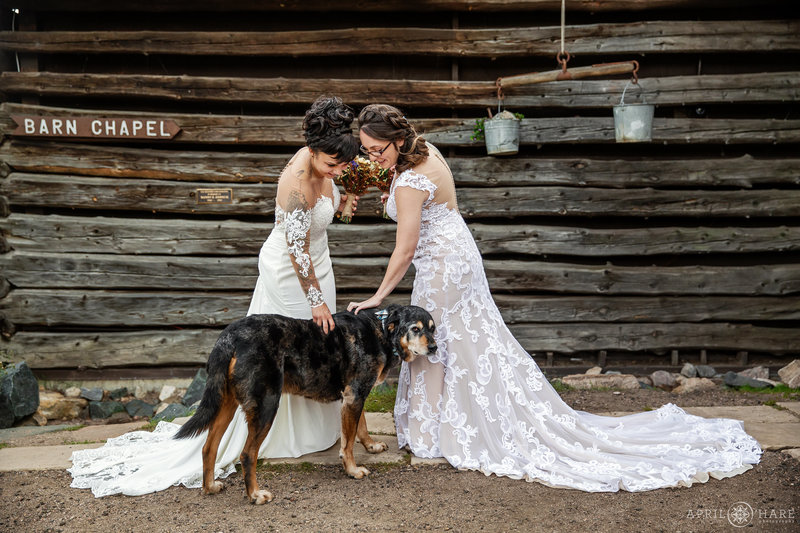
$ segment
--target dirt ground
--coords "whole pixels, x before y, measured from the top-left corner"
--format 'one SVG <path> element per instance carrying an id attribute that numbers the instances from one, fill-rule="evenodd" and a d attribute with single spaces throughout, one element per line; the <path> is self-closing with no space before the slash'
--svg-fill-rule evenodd
<path id="1" fill-rule="evenodd" d="M 583 493 L 471 472 L 459 472 L 447 466 L 377 465 L 369 477 L 359 481 L 347 478 L 338 466 L 290 465 L 262 465 L 258 472 L 259 483 L 266 486 L 277 496 L 271 504 L 255 507 L 244 500 L 244 484 L 239 474 L 224 480 L 227 489 L 214 497 L 202 495 L 200 490 L 179 487 L 139 497 L 116 496 L 96 499 L 88 491 L 69 488 L 70 475 L 63 471 L 0 473 L 0 531 L 104 532 L 111 531 L 185 532 L 314 531 L 560 531 L 567 532 L 604 531 L 738 531 L 729 520 L 735 511 L 750 508 L 749 531 L 800 531 L 800 462 L 781 452 L 765 452 L 759 465 L 740 476 L 685 488 L 659 490 L 642 493 Z M 595 412 L 639 410 L 656 407 L 668 401 L 684 406 L 751 405 L 798 399 L 774 395 L 717 390 L 682 396 L 659 391 L 644 390 L 615 394 L 609 391 L 565 391 L 562 396 L 576 408 Z"/>

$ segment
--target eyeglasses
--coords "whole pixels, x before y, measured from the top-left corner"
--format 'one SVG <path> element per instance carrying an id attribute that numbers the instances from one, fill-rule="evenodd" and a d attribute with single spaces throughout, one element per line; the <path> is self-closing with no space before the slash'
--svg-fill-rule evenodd
<path id="1" fill-rule="evenodd" d="M 360 146 L 360 150 L 363 154 L 370 155 L 374 157 L 380 157 L 388 148 L 394 144 L 394 142 L 390 142 L 390 143 L 386 145 L 383 149 L 370 151 L 362 145 Z"/>

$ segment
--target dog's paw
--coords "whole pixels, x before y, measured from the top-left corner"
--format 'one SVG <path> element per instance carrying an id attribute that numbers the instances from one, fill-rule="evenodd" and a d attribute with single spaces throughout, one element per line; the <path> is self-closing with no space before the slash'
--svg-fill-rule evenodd
<path id="1" fill-rule="evenodd" d="M 218 481 L 215 480 L 209 487 L 204 487 L 204 492 L 207 494 L 214 494 L 218 493 L 222 490 L 224 486 L 222 482 Z"/>
<path id="2" fill-rule="evenodd" d="M 373 454 L 380 453 L 388 450 L 388 446 L 386 443 L 379 441 L 375 441 L 369 445 L 365 447 L 366 451 Z"/>
<path id="3" fill-rule="evenodd" d="M 361 479 L 366 476 L 370 475 L 370 471 L 366 468 L 362 466 L 357 466 L 347 472 L 349 476 L 355 479 Z"/>
<path id="4" fill-rule="evenodd" d="M 258 490 L 253 493 L 250 498 L 252 503 L 256 505 L 261 505 L 272 501 L 274 498 L 273 494 L 267 490 Z"/>

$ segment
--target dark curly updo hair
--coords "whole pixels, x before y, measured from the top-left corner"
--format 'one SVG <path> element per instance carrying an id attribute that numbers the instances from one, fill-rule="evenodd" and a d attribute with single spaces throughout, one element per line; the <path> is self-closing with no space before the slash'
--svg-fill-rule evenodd
<path id="1" fill-rule="evenodd" d="M 370 104 L 363 108 L 359 115 L 359 126 L 361 131 L 376 139 L 395 142 L 398 148 L 399 156 L 396 171 L 400 173 L 421 163 L 428 157 L 429 151 L 424 138 L 418 135 L 413 127 L 403 115 L 399 109 L 387 104 Z M 405 141 L 403 145 L 400 141 Z"/>
<path id="2" fill-rule="evenodd" d="M 315 100 L 306 113 L 303 122 L 302 127 L 308 148 L 332 156 L 340 163 L 353 160 L 358 152 L 359 142 L 353 134 L 351 125 L 355 117 L 354 111 L 339 98 L 334 96 L 321 96 Z"/>

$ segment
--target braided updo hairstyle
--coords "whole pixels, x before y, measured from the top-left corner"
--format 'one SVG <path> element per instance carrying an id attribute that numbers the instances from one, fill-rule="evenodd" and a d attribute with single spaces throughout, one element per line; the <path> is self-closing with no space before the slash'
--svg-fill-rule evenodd
<path id="1" fill-rule="evenodd" d="M 370 104 L 363 108 L 359 115 L 359 124 L 361 131 L 376 139 L 395 142 L 398 148 L 399 156 L 396 171 L 400 173 L 423 162 L 429 156 L 429 151 L 424 139 L 418 135 L 413 127 L 398 109 L 390 105 L 384 104 Z"/>
<path id="2" fill-rule="evenodd" d="M 334 96 L 321 96 L 315 100 L 306 113 L 302 125 L 303 133 L 306 140 L 306 145 L 309 149 L 321 152 L 336 158 L 337 162 L 341 163 L 353 160 L 357 156 L 359 143 L 357 139 L 353 134 L 351 125 L 355 117 L 354 111 L 339 98 Z"/>

